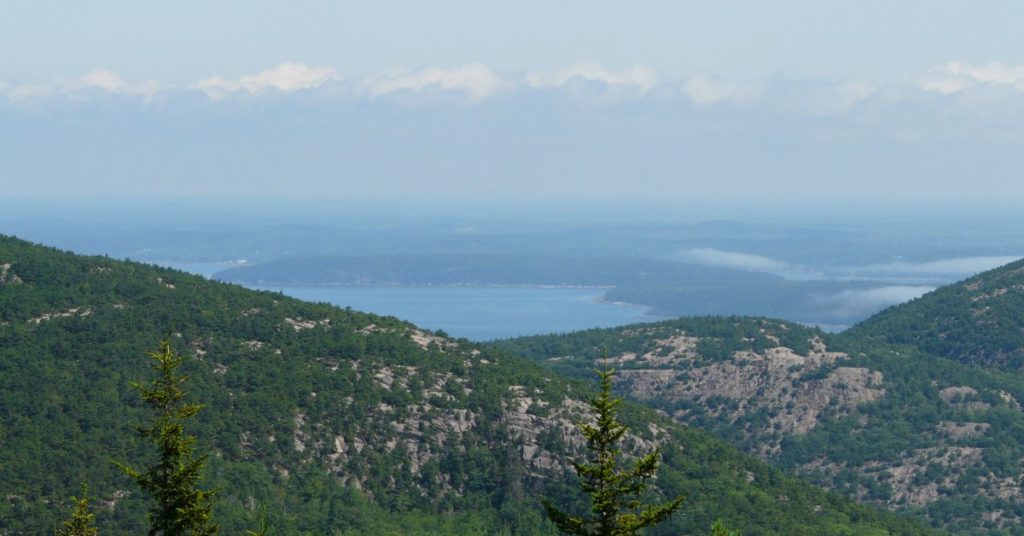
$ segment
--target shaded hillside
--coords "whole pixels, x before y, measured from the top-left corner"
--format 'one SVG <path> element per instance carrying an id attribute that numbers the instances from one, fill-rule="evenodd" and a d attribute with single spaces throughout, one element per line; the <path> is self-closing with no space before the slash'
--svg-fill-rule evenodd
<path id="1" fill-rule="evenodd" d="M 761 318 L 709 317 L 501 341 L 497 346 L 532 358 L 561 373 L 582 378 L 601 363 L 607 348 L 608 363 L 621 369 L 621 392 L 688 425 L 703 428 L 770 462 L 852 498 L 921 516 L 932 524 L 966 534 L 1024 534 L 1024 413 L 1024 380 L 1018 376 L 982 370 L 905 347 L 894 347 L 855 336 L 832 336 L 796 324 Z"/>
<path id="2" fill-rule="evenodd" d="M 98 515 L 103 533 L 142 533 L 146 501 L 110 461 L 145 459 L 134 432 L 147 415 L 130 383 L 150 375 L 144 353 L 166 336 L 178 350 L 190 354 L 191 391 L 206 405 L 192 429 L 210 458 L 210 483 L 222 490 L 217 513 L 228 535 L 250 526 L 261 502 L 269 507 L 274 534 L 535 534 L 549 531 L 534 497 L 542 493 L 567 506 L 580 505 L 568 461 L 582 455 L 583 446 L 574 424 L 587 416 L 587 385 L 563 380 L 549 371 L 495 349 L 447 339 L 404 322 L 209 281 L 176 271 L 96 257 L 82 257 L 0 236 L 0 443 L 0 534 L 39 534 L 51 531 L 81 480 L 87 480 L 99 502 Z M 688 494 L 685 513 L 652 534 L 702 533 L 719 516 L 749 534 L 922 534 L 927 532 L 904 519 L 857 506 L 788 477 L 698 431 L 682 428 L 640 407 L 628 406 L 623 413 L 635 433 L 626 439 L 629 451 L 663 447 L 664 463 L 656 485 L 663 495 Z"/>
<path id="3" fill-rule="evenodd" d="M 1019 261 L 984 273 L 958 283 L 940 288 L 909 303 L 889 308 L 852 329 L 850 335 L 894 343 L 911 345 L 933 354 L 972 364 L 1001 366 L 1018 369 L 1024 366 L 1024 261 Z"/>

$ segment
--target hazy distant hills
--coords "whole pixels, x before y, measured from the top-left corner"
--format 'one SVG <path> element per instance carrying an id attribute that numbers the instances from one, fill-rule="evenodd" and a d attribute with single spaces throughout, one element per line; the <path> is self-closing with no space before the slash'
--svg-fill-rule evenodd
<path id="1" fill-rule="evenodd" d="M 831 335 L 777 320 L 733 317 L 696 318 L 559 335 L 521 338 L 497 343 L 501 348 L 533 358 L 562 373 L 584 377 L 607 349 L 611 363 L 622 370 L 622 391 L 687 424 L 704 428 L 775 464 L 856 499 L 922 515 L 934 525 L 965 534 L 1024 534 L 1024 378 L 1017 373 L 1021 351 L 1022 304 L 1024 300 L 1024 262 L 1017 262 L 936 291 L 910 303 L 892 308 L 840 335 Z"/>
<path id="2" fill-rule="evenodd" d="M 192 355 L 190 390 L 205 406 L 192 429 L 202 450 L 210 453 L 209 482 L 222 490 L 218 516 L 227 535 L 250 527 L 261 502 L 269 507 L 273 534 L 539 534 L 551 530 L 537 509 L 536 496 L 542 493 L 568 505 L 578 501 L 568 463 L 583 450 L 573 425 L 584 416 L 588 384 L 566 380 L 541 366 L 493 348 L 447 339 L 398 320 L 294 300 L 275 293 L 252 291 L 172 270 L 98 257 L 84 257 L 0 236 L 0 534 L 40 534 L 50 532 L 82 480 L 90 481 L 103 533 L 141 533 L 145 500 L 110 461 L 145 458 L 134 432 L 146 415 L 130 383 L 150 377 L 145 353 L 167 336 L 179 351 Z M 662 446 L 665 460 L 656 487 L 664 494 L 687 493 L 684 514 L 654 534 L 703 533 L 714 518 L 722 517 L 746 534 L 770 535 L 871 534 L 922 534 L 928 532 L 903 518 L 861 507 L 793 479 L 699 431 L 684 428 L 639 406 L 627 406 L 623 412 L 635 433 L 626 441 L 629 450 Z"/>
<path id="3" fill-rule="evenodd" d="M 232 268 L 215 274 L 215 279 L 248 285 L 289 286 L 491 285 L 610 286 L 606 299 L 649 306 L 652 314 L 660 316 L 690 316 L 716 314 L 730 314 L 777 317 L 812 324 L 846 325 L 866 317 L 882 306 L 873 301 L 858 299 L 859 294 L 878 288 L 881 284 L 864 281 L 792 281 L 763 271 L 632 257 L 573 257 L 510 255 L 419 254 L 415 255 L 333 256 L 291 258 Z"/>
<path id="4" fill-rule="evenodd" d="M 411 255 L 337 256 L 292 258 L 233 268 L 217 273 L 215 279 L 254 285 L 481 285 L 575 285 L 582 286 L 661 285 L 672 284 L 697 288 L 716 288 L 743 282 L 753 285 L 775 285 L 783 279 L 775 275 L 649 259 L 621 257 L 582 257 L 576 258 L 522 255 Z"/>

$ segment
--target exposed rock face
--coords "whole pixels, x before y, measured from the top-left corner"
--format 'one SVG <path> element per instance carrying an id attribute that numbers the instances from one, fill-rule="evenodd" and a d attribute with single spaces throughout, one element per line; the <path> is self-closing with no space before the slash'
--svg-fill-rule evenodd
<path id="1" fill-rule="evenodd" d="M 599 360 L 595 364 L 617 368 L 621 381 L 616 385 L 628 397 L 643 401 L 682 422 L 722 432 L 748 450 L 768 459 L 795 459 L 781 450 L 787 439 L 798 441 L 820 426 L 854 416 L 843 424 L 850 438 L 886 425 L 870 419 L 884 411 L 863 406 L 900 394 L 900 384 L 892 380 L 887 394 L 887 377 L 864 361 L 830 349 L 820 335 L 810 335 L 807 341 L 784 335 L 785 326 L 762 322 L 758 341 L 747 330 L 741 339 L 726 330 L 717 331 L 733 338 L 728 341 L 715 335 L 696 336 L 682 328 L 631 328 L 606 338 L 624 349 Z M 996 528 L 1023 523 L 1015 509 L 1024 499 L 1024 470 L 1018 470 L 1022 460 L 1005 460 L 994 472 L 987 458 L 999 431 L 992 422 L 985 422 L 988 412 L 1021 412 L 1021 404 L 1009 391 L 980 385 L 944 384 L 932 379 L 930 399 L 942 416 L 915 432 L 922 438 L 901 452 L 879 452 L 865 445 L 861 450 L 869 454 L 857 460 L 800 454 L 793 468 L 803 476 L 864 501 L 884 504 L 894 508 L 925 507 L 966 489 L 976 496 L 1000 501 L 1008 507 L 984 513 Z M 547 358 L 561 367 L 583 357 L 571 354 Z M 976 300 L 998 299 L 1009 294 L 998 289 Z M 802 348 L 800 352 L 783 344 L 783 340 Z M 745 348 L 722 353 L 722 348 Z M 812 436 L 809 445 L 821 440 Z"/>
<path id="2" fill-rule="evenodd" d="M 948 447 L 942 448 L 919 449 L 910 454 L 901 465 L 889 469 L 893 494 L 892 501 L 917 506 L 925 505 L 939 499 L 939 488 L 953 486 L 966 469 L 980 461 L 983 452 L 981 448 L 967 447 Z M 947 474 L 941 481 L 921 483 L 916 481 L 916 477 L 925 473 L 934 465 L 940 467 Z"/>
<path id="3" fill-rule="evenodd" d="M 45 313 L 37 317 L 32 318 L 28 320 L 28 323 L 36 325 L 55 319 L 68 318 L 75 316 L 88 316 L 93 313 L 91 308 L 76 307 L 61 311 L 56 311 Z"/>
<path id="4" fill-rule="evenodd" d="M 428 349 L 432 343 L 441 349 L 456 348 L 458 345 L 443 337 L 437 336 L 415 328 L 414 330 L 410 330 L 409 335 L 413 342 L 423 349 Z"/>
<path id="5" fill-rule="evenodd" d="M 285 325 L 289 326 L 296 332 L 300 332 L 308 329 L 312 329 L 318 326 L 322 326 L 329 329 L 330 323 L 330 319 L 312 320 L 305 320 L 300 318 L 296 319 L 286 317 L 283 321 Z"/>
<path id="6" fill-rule="evenodd" d="M 763 412 L 769 421 L 760 429 L 751 429 L 748 433 L 762 436 L 760 454 L 767 456 L 776 454 L 783 435 L 806 433 L 817 425 L 819 416 L 827 407 L 844 413 L 860 404 L 878 399 L 884 395 L 882 373 L 862 368 L 837 366 L 849 356 L 843 353 L 828 351 L 821 340 L 813 340 L 808 355 L 801 355 L 788 348 L 779 346 L 760 351 L 736 351 L 730 360 L 709 363 L 696 360 L 698 338 L 681 335 L 657 340 L 655 349 L 641 355 L 630 353 L 608 358 L 614 364 L 630 364 L 620 373 L 629 396 L 645 401 L 658 400 L 661 407 L 679 407 L 669 413 L 685 423 L 696 413 L 707 413 L 732 423 L 745 415 Z"/>
<path id="7" fill-rule="evenodd" d="M 409 474 L 419 476 L 427 465 L 464 451 L 464 436 L 480 426 L 481 415 L 461 407 L 431 404 L 432 399 L 455 400 L 452 390 L 464 395 L 472 392 L 465 379 L 449 374 L 440 374 L 412 366 L 383 366 L 373 370 L 374 383 L 387 390 L 409 390 L 415 384 L 420 390 L 415 403 L 399 406 L 381 402 L 373 409 L 370 419 L 376 424 L 339 434 L 330 432 L 330 423 L 313 423 L 305 413 L 297 410 L 292 425 L 292 449 L 308 460 L 320 459 L 332 471 L 352 485 L 362 487 L 365 477 L 353 480 L 348 467 L 365 450 L 390 453 L 400 451 Z M 525 477 L 542 479 L 573 470 L 569 462 L 583 456 L 586 446 L 576 423 L 592 419 L 590 408 L 585 402 L 569 398 L 553 403 L 544 399 L 541 389 L 513 385 L 509 387 L 509 398 L 503 401 L 500 421 L 519 446 L 513 455 L 521 462 Z M 624 452 L 648 452 L 658 447 L 658 438 L 668 432 L 653 424 L 643 435 L 631 432 L 623 440 Z M 239 446 L 244 451 L 251 447 L 251 437 L 244 433 Z M 443 479 L 436 484 L 449 491 L 461 492 Z M 573 454 L 567 458 L 566 449 Z"/>
<path id="8" fill-rule="evenodd" d="M 11 271 L 12 263 L 0 263 L 0 287 L 8 285 L 23 284 L 23 280 Z"/>

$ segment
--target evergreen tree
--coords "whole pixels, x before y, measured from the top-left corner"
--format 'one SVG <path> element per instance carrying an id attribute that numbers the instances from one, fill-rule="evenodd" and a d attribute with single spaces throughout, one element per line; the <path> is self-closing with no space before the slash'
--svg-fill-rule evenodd
<path id="1" fill-rule="evenodd" d="M 615 370 L 596 371 L 602 380 L 599 395 L 589 401 L 596 416 L 596 425 L 582 423 L 578 425 L 587 440 L 587 446 L 593 456 L 585 463 L 572 463 L 581 479 L 581 489 L 590 496 L 593 516 L 574 516 L 559 509 L 545 498 L 542 503 L 549 517 L 561 531 L 567 534 L 583 536 L 636 536 L 642 528 L 657 524 L 667 519 L 682 505 L 685 498 L 681 496 L 660 505 L 641 506 L 640 495 L 647 489 L 647 480 L 656 474 L 660 455 L 657 449 L 636 461 L 630 468 L 619 469 L 620 450 L 617 445 L 629 429 L 617 419 L 617 407 L 624 400 L 610 396 Z"/>
<path id="2" fill-rule="evenodd" d="M 740 536 L 740 533 L 738 531 L 730 530 L 721 520 L 717 520 L 711 527 L 711 536 Z"/>
<path id="3" fill-rule="evenodd" d="M 195 437 L 184 434 L 184 424 L 200 410 L 203 406 L 186 402 L 183 386 L 188 380 L 187 376 L 179 375 L 177 371 L 186 358 L 174 352 L 168 340 L 163 340 L 158 351 L 148 354 L 156 361 L 153 366 L 159 376 L 147 385 L 135 385 L 142 397 L 156 412 L 155 419 L 149 427 L 140 430 L 141 435 L 156 444 L 160 459 L 152 466 L 141 472 L 124 464 L 117 465 L 158 503 L 149 512 L 150 536 L 203 536 L 216 534 L 219 528 L 211 516 L 215 492 L 198 488 L 207 456 L 194 454 Z"/>
<path id="4" fill-rule="evenodd" d="M 89 506 L 90 501 L 87 484 L 83 482 L 81 486 L 81 495 L 78 497 L 72 497 L 74 508 L 70 519 L 62 523 L 62 526 L 57 528 L 56 532 L 56 536 L 98 536 L 98 530 L 95 525 L 94 516 L 90 511 Z"/>

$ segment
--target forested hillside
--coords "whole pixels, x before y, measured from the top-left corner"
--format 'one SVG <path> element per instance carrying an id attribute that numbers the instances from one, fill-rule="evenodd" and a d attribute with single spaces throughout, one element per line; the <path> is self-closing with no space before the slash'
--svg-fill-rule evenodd
<path id="1" fill-rule="evenodd" d="M 535 498 L 541 493 L 568 507 L 581 507 L 570 464 L 584 449 L 574 423 L 586 417 L 590 383 L 564 380 L 547 369 L 499 350 L 426 332 L 404 322 L 209 281 L 177 271 L 97 257 L 83 257 L 0 236 L 0 534 L 48 534 L 66 513 L 80 481 L 89 481 L 103 533 L 144 533 L 146 499 L 111 462 L 148 460 L 134 430 L 148 415 L 131 383 L 149 376 L 146 353 L 167 337 L 178 351 L 195 357 L 187 366 L 192 394 L 205 405 L 190 431 L 199 437 L 199 450 L 210 453 L 209 484 L 221 490 L 216 514 L 228 535 L 253 527 L 261 504 L 267 505 L 273 534 L 541 534 L 551 532 Z M 662 447 L 664 462 L 655 486 L 661 496 L 688 495 L 683 514 L 649 534 L 699 534 L 719 516 L 748 535 L 923 534 L 928 531 L 905 519 L 854 504 L 789 477 L 699 431 L 683 428 L 639 406 L 626 406 L 622 415 L 633 431 L 626 441 L 630 451 Z"/>
<path id="2" fill-rule="evenodd" d="M 689 425 L 702 428 L 776 465 L 857 500 L 920 516 L 931 524 L 965 534 L 1024 534 L 1024 413 L 1024 380 L 1019 375 L 977 368 L 905 345 L 891 345 L 871 336 L 867 325 L 850 334 L 831 335 L 795 324 L 762 318 L 706 317 L 547 336 L 521 338 L 497 343 L 498 348 L 528 356 L 567 376 L 586 377 L 607 351 L 608 363 L 621 369 L 620 391 Z M 935 306 L 930 314 L 954 319 L 958 312 Z M 901 314 L 900 307 L 886 314 Z"/>
<path id="3" fill-rule="evenodd" d="M 943 287 L 909 303 L 890 308 L 865 321 L 851 330 L 849 335 L 900 344 L 911 345 L 933 354 L 972 364 L 1001 367 L 1016 370 L 1024 366 L 1024 260 L 980 274 L 956 284 Z"/>

